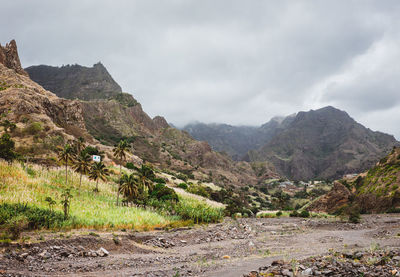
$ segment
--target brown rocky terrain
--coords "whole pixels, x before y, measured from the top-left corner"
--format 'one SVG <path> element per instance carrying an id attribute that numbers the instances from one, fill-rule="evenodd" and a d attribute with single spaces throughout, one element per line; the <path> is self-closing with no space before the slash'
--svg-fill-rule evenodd
<path id="1" fill-rule="evenodd" d="M 310 210 L 308 211 L 333 213 L 334 212 L 343 205 L 348 204 L 350 196 L 352 195 L 348 188 L 338 181 L 334 181 L 331 191 L 324 195 L 314 202 L 306 209 Z"/>
<path id="2" fill-rule="evenodd" d="M 394 147 L 390 154 L 382 159 L 373 167 L 367 171 L 358 175 L 348 176 L 339 181 L 335 181 L 332 190 L 312 203 L 307 209 L 311 211 L 320 211 L 332 213 L 344 206 L 349 206 L 353 209 L 356 209 L 363 213 L 399 212 L 400 208 L 400 148 Z"/>
<path id="3" fill-rule="evenodd" d="M 112 233 L 89 230 L 91 235 L 87 232 L 66 231 L 62 233 L 62 239 L 59 233 L 41 233 L 42 238 L 36 233 L 29 233 L 30 242 L 0 245 L 0 275 L 6 276 L 161 276 L 240 277 L 253 271 L 252 276 L 269 276 L 262 273 L 274 271 L 276 276 L 293 276 L 293 269 L 304 276 L 316 275 L 319 271 L 320 276 L 336 276 L 340 273 L 355 270 L 368 276 L 394 276 L 385 274 L 399 268 L 400 226 L 400 218 L 395 215 L 364 215 L 361 224 L 353 224 L 332 219 L 267 218 L 261 219 L 227 219 L 222 223 L 186 228 L 180 228 L 167 231 L 137 232 L 116 230 Z M 344 276 L 360 276 L 353 273 Z"/>

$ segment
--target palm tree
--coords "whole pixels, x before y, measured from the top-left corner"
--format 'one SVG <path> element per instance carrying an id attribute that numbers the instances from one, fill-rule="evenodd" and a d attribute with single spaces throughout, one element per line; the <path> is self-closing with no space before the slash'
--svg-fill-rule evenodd
<path id="1" fill-rule="evenodd" d="M 72 162 L 75 154 L 74 151 L 73 147 L 71 147 L 71 145 L 67 143 L 67 144 L 64 145 L 64 147 L 59 147 L 59 151 L 60 150 L 58 154 L 59 161 L 65 163 L 65 167 L 66 183 L 66 187 L 68 183 L 68 162 Z"/>
<path id="2" fill-rule="evenodd" d="M 114 157 L 120 160 L 120 177 L 121 179 L 122 169 L 122 164 L 126 159 L 126 153 L 128 149 L 128 144 L 126 140 L 120 140 L 118 144 L 113 148 Z M 119 203 L 119 194 L 121 182 L 119 182 L 117 192 L 117 199 L 116 204 L 118 207 Z"/>
<path id="3" fill-rule="evenodd" d="M 137 177 L 133 174 L 128 175 L 124 174 L 120 179 L 120 184 L 119 188 L 121 193 L 129 200 L 131 200 L 135 198 L 138 198 L 139 195 L 139 191 L 138 187 L 139 181 Z"/>
<path id="4" fill-rule="evenodd" d="M 76 172 L 80 173 L 79 193 L 80 196 L 82 177 L 82 175 L 85 174 L 85 175 L 89 173 L 91 164 L 91 158 L 89 154 L 83 151 L 76 157 L 76 158 L 74 161 L 73 167 L 75 171 Z"/>
<path id="5" fill-rule="evenodd" d="M 98 192 L 98 180 L 100 179 L 104 181 L 106 181 L 106 177 L 110 174 L 108 169 L 106 167 L 103 162 L 97 162 L 93 164 L 92 164 L 89 175 L 89 178 L 95 181 L 96 181 L 96 187 L 95 191 Z"/>
<path id="6" fill-rule="evenodd" d="M 78 139 L 74 141 L 74 147 L 77 153 L 81 153 L 85 147 L 85 139 L 83 137 L 79 137 Z"/>
<path id="7" fill-rule="evenodd" d="M 141 168 L 135 168 L 139 176 L 140 182 L 144 191 L 147 189 L 151 191 L 153 188 L 153 183 L 152 179 L 154 179 L 155 175 L 153 170 L 150 166 L 143 164 L 142 164 Z"/>

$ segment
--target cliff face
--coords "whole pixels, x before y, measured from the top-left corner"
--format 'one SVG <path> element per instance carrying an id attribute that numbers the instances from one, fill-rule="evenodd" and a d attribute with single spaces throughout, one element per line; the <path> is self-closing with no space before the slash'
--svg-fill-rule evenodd
<path id="1" fill-rule="evenodd" d="M 28 76 L 27 72 L 22 68 L 19 57 L 17 47 L 15 40 L 11 40 L 9 44 L 8 42 L 4 48 L 0 43 L 0 64 L 2 64 L 6 67 L 14 70 L 18 73 L 25 76 Z"/>
<path id="2" fill-rule="evenodd" d="M 122 92 L 121 88 L 113 79 L 106 69 L 100 62 L 90 67 L 86 67 L 78 65 L 70 65 L 59 67 L 46 66 L 46 65 L 33 66 L 26 68 L 26 70 L 32 80 L 42 85 L 46 89 L 51 91 L 60 97 L 68 99 L 79 99 L 83 100 L 104 99 L 112 98 L 118 96 Z"/>

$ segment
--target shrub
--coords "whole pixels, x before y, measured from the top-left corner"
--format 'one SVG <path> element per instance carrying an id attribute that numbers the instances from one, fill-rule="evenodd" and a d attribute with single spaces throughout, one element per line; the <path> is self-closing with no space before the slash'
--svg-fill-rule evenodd
<path id="1" fill-rule="evenodd" d="M 182 183 L 178 184 L 178 187 L 184 189 L 185 191 L 188 187 L 189 186 L 185 183 Z"/>
<path id="2" fill-rule="evenodd" d="M 125 166 L 127 168 L 133 170 L 135 167 L 133 163 L 131 162 L 127 162 Z"/>
<path id="3" fill-rule="evenodd" d="M 43 127 L 41 122 L 31 122 L 24 130 L 24 132 L 31 135 L 37 134 L 43 130 Z"/>
<path id="4" fill-rule="evenodd" d="M 10 162 L 16 158 L 17 156 L 18 155 L 14 152 L 15 148 L 15 143 L 11 138 L 9 134 L 6 133 L 2 135 L 0 139 L 0 158 L 2 158 L 9 162 Z"/>
<path id="5" fill-rule="evenodd" d="M 155 183 L 164 184 L 166 184 L 166 180 L 163 178 L 159 178 L 155 177 L 153 179 L 152 177 L 152 181 Z"/>
<path id="6" fill-rule="evenodd" d="M 196 184 L 190 184 L 188 188 L 187 189 L 188 192 L 202 196 L 206 198 L 210 198 L 210 194 L 212 191 L 210 188 L 202 185 Z"/>
<path id="7" fill-rule="evenodd" d="M 153 198 L 157 199 L 161 201 L 172 201 L 177 202 L 179 201 L 178 196 L 173 189 L 172 189 L 168 187 L 163 184 L 157 184 L 152 191 L 150 195 L 151 198 Z"/>
<path id="8" fill-rule="evenodd" d="M 278 217 L 282 216 L 282 212 L 280 211 L 279 210 L 276 214 L 277 218 Z"/>
<path id="9" fill-rule="evenodd" d="M 299 217 L 299 213 L 295 210 L 288 215 L 291 217 Z"/>
<path id="10" fill-rule="evenodd" d="M 15 240 L 19 238 L 22 231 L 27 228 L 28 224 L 28 220 L 26 216 L 24 215 L 19 215 L 8 219 L 5 224 L 6 230 L 6 232 L 10 235 L 12 240 Z"/>
<path id="11" fill-rule="evenodd" d="M 360 218 L 361 220 L 360 213 L 357 209 L 354 209 L 350 211 L 349 216 L 348 218 L 349 222 L 354 223 L 360 223 Z"/>
<path id="12" fill-rule="evenodd" d="M 310 215 L 309 211 L 305 210 L 303 210 L 302 212 L 301 210 L 300 217 L 306 218 L 310 217 Z"/>
<path id="13" fill-rule="evenodd" d="M 29 206 L 26 204 L 17 203 L 19 204 L 12 204 L 4 203 L 0 205 L 0 225 L 4 224 L 11 219 L 21 215 L 27 216 L 28 224 L 27 228 L 31 230 L 34 229 L 46 228 L 61 227 L 64 221 L 64 217 L 61 212 L 49 211 L 51 210 L 35 207 Z"/>

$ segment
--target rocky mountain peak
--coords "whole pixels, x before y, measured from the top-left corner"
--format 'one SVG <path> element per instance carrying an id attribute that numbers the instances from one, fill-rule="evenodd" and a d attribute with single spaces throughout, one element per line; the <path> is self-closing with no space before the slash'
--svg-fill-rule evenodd
<path id="1" fill-rule="evenodd" d="M 45 88 L 51 91 L 60 97 L 71 99 L 91 100 L 100 99 L 106 99 L 118 97 L 122 91 L 121 87 L 115 81 L 101 62 L 98 62 L 91 67 L 87 67 L 76 64 L 57 67 L 49 66 L 45 65 L 33 66 L 26 68 L 26 70 L 32 80 L 40 84 Z"/>
<path id="2" fill-rule="evenodd" d="M 4 46 L 4 47 L 0 45 L 0 63 L 7 67 L 8 68 L 13 69 L 18 73 L 22 75 L 28 76 L 27 72 L 22 68 L 19 57 L 17 47 L 16 41 L 15 40 L 11 40 L 11 41 Z"/>

